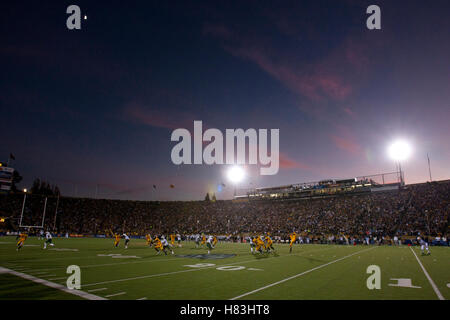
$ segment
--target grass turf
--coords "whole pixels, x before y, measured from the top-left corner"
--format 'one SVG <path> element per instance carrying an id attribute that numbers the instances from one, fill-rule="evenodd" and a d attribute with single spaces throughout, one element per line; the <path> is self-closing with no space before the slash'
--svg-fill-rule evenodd
<path id="1" fill-rule="evenodd" d="M 147 248 L 145 240 L 131 239 L 128 250 L 123 248 L 123 240 L 118 248 L 113 248 L 113 239 L 80 238 L 76 239 L 54 238 L 55 246 L 43 251 L 43 242 L 34 237 L 28 238 L 22 251 L 16 252 L 15 237 L 0 237 L 0 266 L 12 270 L 52 282 L 65 285 L 67 277 L 66 270 L 69 265 L 78 265 L 81 269 L 81 290 L 108 299 L 177 299 L 181 300 L 202 299 L 309 299 L 439 299 L 412 252 L 414 250 L 428 273 L 445 299 L 450 298 L 450 247 L 431 247 L 432 255 L 422 257 L 418 247 L 314 245 L 294 245 L 293 253 L 289 255 L 289 246 L 284 244 L 275 244 L 276 254 L 252 255 L 248 244 L 228 243 L 219 243 L 211 254 L 230 254 L 235 256 L 221 259 L 200 259 L 196 257 L 179 257 L 185 255 L 207 254 L 205 248 L 195 248 L 194 242 L 184 242 L 182 248 L 174 247 L 175 255 L 157 255 L 153 248 Z M 0 299 L 82 299 L 77 296 L 7 273 L 0 273 Z M 381 290 L 369 290 L 365 283 L 370 275 L 365 272 L 369 265 L 378 265 L 381 269 Z M 396 283 L 395 278 L 411 279 L 413 285 L 421 288 L 410 288 L 389 286 Z"/>

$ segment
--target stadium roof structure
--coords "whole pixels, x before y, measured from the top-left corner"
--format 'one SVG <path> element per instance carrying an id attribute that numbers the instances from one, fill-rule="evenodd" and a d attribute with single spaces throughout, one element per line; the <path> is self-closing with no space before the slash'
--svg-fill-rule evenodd
<path id="1" fill-rule="evenodd" d="M 372 192 L 392 190 L 397 190 L 402 185 L 400 172 L 385 173 L 341 179 L 328 179 L 311 182 L 306 182 L 280 186 L 270 187 L 262 187 L 243 190 L 244 194 L 238 194 L 233 198 L 238 199 L 260 200 L 263 199 L 282 199 L 305 198 L 329 196 L 340 194 L 352 194 Z"/>

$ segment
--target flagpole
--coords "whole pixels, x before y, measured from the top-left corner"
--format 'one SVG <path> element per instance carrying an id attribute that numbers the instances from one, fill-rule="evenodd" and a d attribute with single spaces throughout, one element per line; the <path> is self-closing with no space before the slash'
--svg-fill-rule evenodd
<path id="1" fill-rule="evenodd" d="M 10 163 L 11 160 L 15 160 L 15 158 L 13 154 L 11 153 L 10 152 L 7 163 L 7 167 L 9 167 Z"/>

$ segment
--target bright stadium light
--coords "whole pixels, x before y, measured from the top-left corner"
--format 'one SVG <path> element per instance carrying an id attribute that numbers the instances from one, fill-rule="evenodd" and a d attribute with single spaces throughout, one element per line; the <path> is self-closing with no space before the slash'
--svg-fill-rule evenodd
<path id="1" fill-rule="evenodd" d="M 397 162 L 400 185 L 404 185 L 405 182 L 404 177 L 401 166 L 401 161 L 405 160 L 409 158 L 412 152 L 412 149 L 409 143 L 403 140 L 397 140 L 391 144 L 388 149 L 388 153 L 391 158 L 392 159 Z"/>
<path id="2" fill-rule="evenodd" d="M 397 140 L 389 146 L 388 151 L 390 157 L 394 160 L 399 162 L 408 159 L 412 152 L 412 149 L 409 143 L 403 140 Z"/>
<path id="3" fill-rule="evenodd" d="M 230 168 L 227 175 L 229 180 L 233 183 L 236 184 L 240 182 L 244 179 L 245 175 L 245 172 L 242 167 L 236 166 L 232 166 L 234 167 Z"/>

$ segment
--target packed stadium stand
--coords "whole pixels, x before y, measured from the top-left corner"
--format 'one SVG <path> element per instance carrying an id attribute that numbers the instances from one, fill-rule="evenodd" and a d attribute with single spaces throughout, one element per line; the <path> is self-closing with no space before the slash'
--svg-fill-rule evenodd
<path id="1" fill-rule="evenodd" d="M 247 201 L 218 201 L 214 202 L 194 201 L 152 202 L 61 197 L 57 208 L 58 214 L 55 220 L 55 199 L 48 199 L 44 228 L 63 233 L 89 234 L 94 235 L 107 233 L 111 230 L 119 232 L 125 231 L 135 235 L 156 234 L 178 232 L 182 234 L 207 233 L 234 235 L 269 232 L 275 237 L 285 237 L 294 230 L 300 233 L 314 235 L 363 237 L 368 234 L 384 236 L 426 234 L 432 236 L 449 234 L 450 191 L 450 181 L 437 182 L 403 186 L 400 190 L 359 194 L 342 194 L 331 197 L 314 199 L 294 199 Z M 8 218 L 9 223 L 0 225 L 0 231 L 17 231 L 23 203 L 23 194 L 0 195 L 0 216 Z M 44 197 L 29 195 L 23 217 L 37 226 L 41 223 Z"/>

